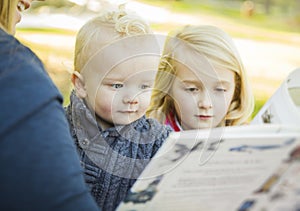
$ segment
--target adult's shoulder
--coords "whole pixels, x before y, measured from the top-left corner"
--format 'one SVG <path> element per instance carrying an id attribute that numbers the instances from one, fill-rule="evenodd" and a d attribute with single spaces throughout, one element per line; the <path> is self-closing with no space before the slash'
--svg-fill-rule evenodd
<path id="1" fill-rule="evenodd" d="M 1 106 L 0 117 L 1 120 L 6 120 L 0 122 L 0 134 L 1 134 L 11 127 L 17 122 L 27 117 L 32 113 L 37 111 L 42 106 L 54 100 L 62 101 L 62 96 L 50 78 L 39 58 L 28 48 L 23 45 L 16 39 L 12 36 L 7 34 L 0 29 L 0 96 L 1 94 L 0 102 Z"/>

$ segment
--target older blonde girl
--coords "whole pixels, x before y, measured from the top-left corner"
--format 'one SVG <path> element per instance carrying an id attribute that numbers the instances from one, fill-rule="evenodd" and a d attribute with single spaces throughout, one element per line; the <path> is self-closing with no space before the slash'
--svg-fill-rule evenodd
<path id="1" fill-rule="evenodd" d="M 235 47 L 231 37 L 219 28 L 213 26 L 201 25 L 196 26 L 188 25 L 177 30 L 170 32 L 166 40 L 155 83 L 150 106 L 146 115 L 156 118 L 161 122 L 172 126 L 175 131 L 224 126 L 229 126 L 245 124 L 252 113 L 253 107 L 253 98 L 244 66 L 238 52 Z"/>

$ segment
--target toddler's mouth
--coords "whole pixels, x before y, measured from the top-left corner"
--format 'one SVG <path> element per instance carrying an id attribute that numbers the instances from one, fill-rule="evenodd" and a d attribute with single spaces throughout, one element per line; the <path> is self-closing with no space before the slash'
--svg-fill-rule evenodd
<path id="1" fill-rule="evenodd" d="M 136 110 L 128 110 L 124 111 L 121 111 L 121 113 L 136 113 L 138 111 Z"/>

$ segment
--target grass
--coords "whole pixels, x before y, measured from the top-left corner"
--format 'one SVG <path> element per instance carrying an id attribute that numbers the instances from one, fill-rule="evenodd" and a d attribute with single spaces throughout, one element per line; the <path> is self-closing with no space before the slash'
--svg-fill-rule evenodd
<path id="1" fill-rule="evenodd" d="M 77 32 L 71 30 L 63 29 L 47 28 L 32 28 L 29 27 L 25 28 L 18 28 L 18 32 L 25 33 L 29 33 L 31 34 L 35 32 L 41 34 L 53 34 L 68 35 L 75 36 Z"/>
<path id="2" fill-rule="evenodd" d="M 252 120 L 259 111 L 265 103 L 266 101 L 266 99 L 259 99 L 255 98 L 255 105 L 254 110 L 251 116 L 251 118 Z"/>
<path id="3" fill-rule="evenodd" d="M 164 8 L 172 12 L 176 13 L 189 14 L 195 16 L 201 14 L 219 18 L 225 18 L 234 22 L 243 24 L 245 23 L 250 24 L 256 27 L 260 27 L 264 28 L 273 29 L 280 31 L 300 32 L 299 26 L 291 28 L 290 24 L 295 25 L 300 24 L 300 22 L 298 23 L 298 17 L 296 10 L 294 16 L 291 11 L 287 14 L 279 11 L 280 5 L 274 8 L 276 11 L 271 14 L 266 15 L 262 6 L 263 5 L 256 4 L 254 12 L 252 16 L 246 16 L 241 14 L 241 10 L 242 2 L 224 1 L 216 1 L 213 4 L 212 1 L 202 0 L 203 1 L 195 0 L 184 0 L 180 1 L 172 0 L 137 0 L 150 5 L 157 6 Z"/>
<path id="4" fill-rule="evenodd" d="M 209 17 L 216 22 L 219 22 L 221 27 L 230 33 L 230 35 L 241 38 L 247 38 L 264 41 L 274 41 L 284 43 L 293 43 L 293 40 L 287 39 L 286 38 L 285 34 L 298 36 L 300 29 L 300 18 L 296 15 L 283 17 L 281 14 L 265 15 L 259 7 L 251 17 L 242 15 L 240 9 L 240 4 L 230 4 L 226 1 L 219 3 L 223 1 L 218 1 L 218 4 L 212 4 L 211 1 L 184 0 L 180 1 L 172 0 L 138 0 L 141 2 L 167 9 L 170 12 L 178 14 L 187 14 L 199 19 L 200 22 L 203 16 Z M 156 23 L 151 26 L 156 30 L 170 31 L 179 25 L 176 23 L 172 23 L 158 24 Z M 300 43 L 300 40 L 296 41 Z"/>

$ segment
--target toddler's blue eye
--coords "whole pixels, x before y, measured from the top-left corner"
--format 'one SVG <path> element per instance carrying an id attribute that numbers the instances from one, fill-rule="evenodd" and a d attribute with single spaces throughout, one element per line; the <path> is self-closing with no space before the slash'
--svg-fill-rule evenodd
<path id="1" fill-rule="evenodd" d="M 112 84 L 111 86 L 116 89 L 119 89 L 123 87 L 123 84 Z"/>

